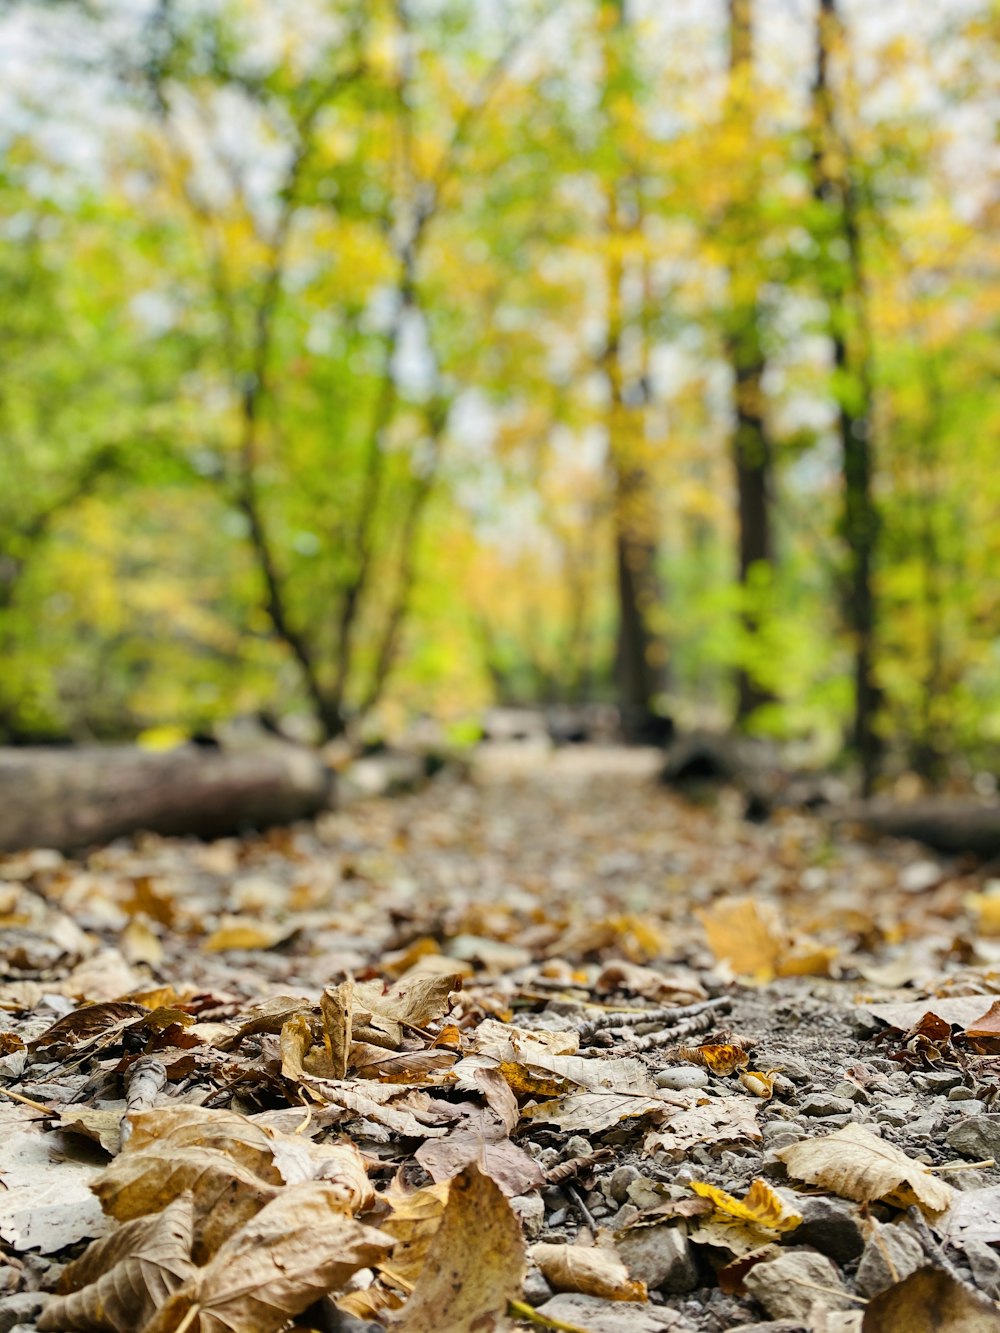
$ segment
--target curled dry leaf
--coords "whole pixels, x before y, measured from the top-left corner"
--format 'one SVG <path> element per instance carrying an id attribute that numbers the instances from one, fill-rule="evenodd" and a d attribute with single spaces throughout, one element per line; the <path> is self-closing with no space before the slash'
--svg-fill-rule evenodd
<path id="1" fill-rule="evenodd" d="M 612 1300 L 631 1302 L 644 1302 L 648 1297 L 645 1283 L 630 1278 L 627 1267 L 614 1251 L 592 1246 L 540 1243 L 531 1247 L 530 1255 L 552 1288 L 558 1292 L 577 1292 Z"/>
<path id="2" fill-rule="evenodd" d="M 764 1072 L 747 1070 L 740 1075 L 739 1081 L 752 1095 L 764 1100 L 770 1099 L 773 1094 L 775 1071 Z"/>
<path id="3" fill-rule="evenodd" d="M 71 1330 L 111 1330 L 115 1333 L 131 1333 L 143 1327 L 157 1309 L 194 1274 L 195 1268 L 190 1256 L 193 1237 L 193 1211 L 191 1195 L 182 1195 L 157 1215 L 128 1222 L 105 1237 L 91 1244 L 81 1257 L 64 1270 L 60 1282 L 60 1295 L 49 1300 L 37 1325 L 45 1333 L 67 1333 Z"/>
<path id="4" fill-rule="evenodd" d="M 623 960 L 616 960 L 604 965 L 593 987 L 599 995 L 622 991 L 637 995 L 661 1005 L 673 1004 L 683 1005 L 705 999 L 707 994 L 702 985 L 693 974 L 682 976 L 667 976 L 653 969 Z"/>
<path id="5" fill-rule="evenodd" d="M 451 1182 L 443 1216 L 430 1244 L 412 1295 L 400 1311 L 389 1317 L 389 1326 L 401 1333 L 426 1333 L 430 1330 L 446 1330 L 450 1333 L 489 1333 L 504 1326 L 508 1301 L 520 1294 L 525 1264 L 524 1244 L 518 1219 L 496 1184 L 472 1164 Z"/>
<path id="6" fill-rule="evenodd" d="M 565 1131 L 599 1133 L 625 1120 L 642 1118 L 662 1113 L 667 1099 L 640 1095 L 631 1095 L 626 1092 L 610 1091 L 606 1092 L 580 1092 L 540 1103 L 523 1109 L 522 1117 L 536 1123 L 555 1124 Z"/>
<path id="7" fill-rule="evenodd" d="M 749 1063 L 749 1054 L 740 1046 L 728 1043 L 724 1044 L 703 1043 L 695 1047 L 677 1047 L 675 1053 L 679 1058 L 703 1067 L 724 1078 L 739 1069 L 745 1069 Z"/>
<path id="8" fill-rule="evenodd" d="M 500 1059 L 518 1059 L 530 1062 L 542 1054 L 556 1055 L 575 1054 L 579 1048 L 579 1035 L 576 1031 L 558 1032 L 524 1029 L 492 1019 L 485 1019 L 476 1028 L 472 1035 L 471 1048 L 476 1053 L 493 1055 Z"/>
<path id="9" fill-rule="evenodd" d="M 859 1125 L 849 1125 L 822 1138 L 806 1140 L 779 1150 L 775 1155 L 786 1164 L 789 1175 L 830 1190 L 842 1197 L 861 1202 L 881 1200 L 901 1208 L 917 1205 L 926 1213 L 937 1214 L 948 1208 L 953 1198 L 952 1186 L 934 1176 L 921 1164 Z"/>
<path id="10" fill-rule="evenodd" d="M 326 1293 L 338 1291 L 354 1272 L 382 1260 L 392 1243 L 389 1237 L 342 1215 L 336 1191 L 317 1181 L 287 1188 L 221 1247 L 209 1264 L 172 1295 L 141 1333 L 275 1333 Z"/>
<path id="11" fill-rule="evenodd" d="M 331 1077 L 341 1079 L 346 1076 L 352 1040 L 353 992 L 354 983 L 350 978 L 336 987 L 324 990 L 321 1000 L 321 1014 L 323 1023 L 324 1041 L 330 1065 Z"/>
<path id="12" fill-rule="evenodd" d="M 768 1183 L 759 1178 L 754 1180 L 742 1201 L 712 1185 L 697 1181 L 691 1182 L 690 1187 L 693 1192 L 711 1202 L 716 1211 L 745 1223 L 776 1232 L 790 1232 L 802 1223 L 802 1216 L 786 1203 Z"/>
<path id="13" fill-rule="evenodd" d="M 416 1152 L 416 1159 L 436 1182 L 452 1178 L 471 1163 L 475 1163 L 483 1173 L 496 1183 L 507 1197 L 514 1197 L 541 1186 L 545 1181 L 545 1174 L 536 1161 L 523 1149 L 511 1141 L 504 1126 L 498 1123 L 490 1112 L 480 1110 L 446 1137 L 427 1142 Z"/>
<path id="14" fill-rule="evenodd" d="M 868 1303 L 861 1325 L 862 1333 L 1000 1333 L 1000 1313 L 997 1308 L 945 1271 L 932 1266 L 924 1266 L 879 1294 Z"/>

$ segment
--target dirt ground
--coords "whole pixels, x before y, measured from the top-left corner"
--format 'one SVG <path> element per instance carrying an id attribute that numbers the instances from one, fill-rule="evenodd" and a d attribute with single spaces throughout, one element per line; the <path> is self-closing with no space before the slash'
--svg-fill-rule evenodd
<path id="1" fill-rule="evenodd" d="M 0 991 L 0 1329 L 311 1329 L 560 1327 L 590 1330 L 855 1329 L 1000 1327 L 1000 1116 L 995 1109 L 1000 1061 L 1000 899 L 988 868 L 934 857 L 915 844 L 871 843 L 830 819 L 788 812 L 761 826 L 743 822 L 734 792 L 686 801 L 657 784 L 654 751 L 520 746 L 485 748 L 468 775 L 446 772 L 417 792 L 359 801 L 310 825 L 211 844 L 147 838 L 113 844 L 72 862 L 42 849 L 0 860 L 4 979 Z M 296 1284 L 290 1225 L 265 1228 L 298 1191 L 330 1192 L 338 1184 L 358 1260 L 312 1254 Z M 188 1208 L 172 1261 L 149 1261 L 146 1219 L 170 1226 Z M 476 1198 L 483 1234 L 460 1215 L 459 1185 Z M 286 1285 L 259 1264 L 269 1246 Z M 421 1206 L 420 1243 L 402 1225 Z M 226 1186 L 206 1198 L 209 1167 Z"/>

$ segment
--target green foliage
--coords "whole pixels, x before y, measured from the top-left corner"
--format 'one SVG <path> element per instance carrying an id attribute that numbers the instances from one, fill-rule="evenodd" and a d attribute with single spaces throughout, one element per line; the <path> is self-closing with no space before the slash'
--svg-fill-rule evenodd
<path id="1" fill-rule="evenodd" d="M 837 745 L 850 713 L 852 643 L 845 633 L 846 560 L 835 421 L 871 405 L 878 510 L 876 660 L 883 736 L 909 759 L 964 750 L 982 758 L 1000 739 L 998 474 L 993 456 L 1000 413 L 995 203 L 955 182 L 955 126 L 928 105 L 982 111 L 989 86 L 972 44 L 993 32 L 981 15 L 951 26 L 942 49 L 902 31 L 855 61 L 849 47 L 832 52 L 842 143 L 821 145 L 808 89 L 759 64 L 722 82 L 702 30 L 663 29 L 607 2 L 559 9 L 518 0 L 500 29 L 487 6 L 443 2 L 156 6 L 123 43 L 128 8 L 109 0 L 81 11 L 55 5 L 38 20 L 51 28 L 50 69 L 93 87 L 73 127 L 55 101 L 6 126 L 0 226 L 0 727 L 6 737 L 130 734 L 163 724 L 200 727 L 257 707 L 311 718 L 327 735 L 374 707 L 393 723 L 429 708 L 456 723 L 496 694 L 508 699 L 612 697 L 617 620 L 612 474 L 638 476 L 655 505 L 627 522 L 654 526 L 664 598 L 648 615 L 668 649 L 667 704 L 684 719 L 728 717 L 737 669 L 771 699 L 751 721 L 755 729 Z M 776 559 L 736 588 L 728 360 L 765 364 L 760 406 L 773 448 Z M 844 239 L 843 194 L 819 187 L 818 151 L 829 182 L 850 180 L 861 228 L 866 290 L 845 302 L 854 262 Z M 78 60 L 79 49 L 106 51 L 113 81 Z M 830 364 L 836 337 L 853 353 L 839 369 Z M 75 132 L 90 146 L 82 155 L 63 151 Z"/>

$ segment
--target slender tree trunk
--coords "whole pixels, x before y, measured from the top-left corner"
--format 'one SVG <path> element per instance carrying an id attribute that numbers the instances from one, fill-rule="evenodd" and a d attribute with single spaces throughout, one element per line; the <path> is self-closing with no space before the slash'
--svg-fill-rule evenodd
<path id="1" fill-rule="evenodd" d="M 814 186 L 817 197 L 835 210 L 839 237 L 846 249 L 846 264 L 826 262 L 832 278 L 826 278 L 834 368 L 840 385 L 838 420 L 843 479 L 842 531 L 847 550 L 845 617 L 854 651 L 854 711 L 851 742 L 860 762 L 863 794 L 870 795 L 877 775 L 880 746 L 875 726 L 880 697 L 874 675 L 874 647 L 876 623 L 873 571 L 878 529 L 878 516 L 873 494 L 873 393 L 867 286 L 858 198 L 849 143 L 838 127 L 829 70 L 831 49 L 843 42 L 843 27 L 835 0 L 820 0 L 814 97 L 818 138 L 814 155 Z"/>
<path id="2" fill-rule="evenodd" d="M 738 551 L 739 582 L 745 593 L 751 588 L 754 568 L 774 564 L 771 507 L 772 481 L 772 450 L 765 419 L 762 383 L 766 365 L 761 335 L 759 284 L 752 269 L 753 257 L 748 254 L 744 270 L 736 269 L 730 276 L 730 304 L 725 346 L 733 377 L 735 422 L 732 438 L 732 453 L 737 493 Z M 728 115 L 739 119 L 751 113 L 748 94 L 753 72 L 752 0 L 729 0 L 730 82 Z M 756 683 L 742 666 L 737 673 L 737 724 L 744 725 L 759 706 L 773 697 Z M 744 609 L 746 631 L 753 634 L 759 627 L 753 610 Z M 742 200 L 743 205 L 752 207 L 753 200 Z"/>
<path id="3" fill-rule="evenodd" d="M 651 734 L 666 676 L 666 646 L 655 622 L 663 599 L 658 574 L 659 549 L 658 508 L 652 480 L 645 457 L 644 416 L 645 383 L 627 384 L 622 357 L 622 337 L 625 327 L 623 288 L 625 276 L 620 241 L 625 232 L 638 230 L 642 220 L 638 181 L 633 174 L 629 181 L 619 180 L 607 186 L 605 202 L 607 333 L 601 360 L 608 388 L 608 460 L 613 492 L 614 543 L 618 607 L 615 678 L 623 731 L 627 740 L 640 742 Z M 623 72 L 621 43 L 627 26 L 623 0 L 601 0 L 604 32 L 606 129 L 614 134 L 616 84 Z"/>

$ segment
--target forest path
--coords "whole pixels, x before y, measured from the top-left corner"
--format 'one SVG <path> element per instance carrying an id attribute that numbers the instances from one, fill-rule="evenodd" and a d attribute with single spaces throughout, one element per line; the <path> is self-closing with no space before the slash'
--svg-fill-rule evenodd
<path id="1" fill-rule="evenodd" d="M 912 844 L 867 844 L 817 818 L 789 812 L 760 827 L 741 820 L 735 794 L 698 806 L 656 783 L 657 753 L 579 746 L 551 752 L 525 746 L 481 750 L 467 776 L 447 772 L 413 793 L 360 801 L 307 825 L 213 843 L 146 837 L 96 849 L 76 862 L 41 850 L 0 859 L 5 930 L 0 998 L 0 1231 L 7 1269 L 0 1321 L 12 1312 L 30 1329 L 64 1263 L 109 1226 L 88 1187 L 96 1180 L 118 1219 L 160 1211 L 184 1182 L 185 1151 L 198 1170 L 231 1171 L 236 1213 L 194 1220 L 198 1263 L 270 1196 L 272 1210 L 333 1152 L 360 1150 L 380 1201 L 354 1205 L 377 1225 L 404 1205 L 388 1184 L 397 1171 L 416 1188 L 477 1168 L 484 1227 L 464 1231 L 450 1290 L 478 1290 L 494 1315 L 516 1296 L 522 1239 L 535 1247 L 525 1297 L 562 1327 L 632 1333 L 661 1329 L 716 1333 L 770 1316 L 829 1331 L 834 1309 L 855 1312 L 837 1333 L 858 1333 L 862 1306 L 884 1290 L 908 1329 L 906 1274 L 927 1262 L 956 1301 L 955 1274 L 994 1298 L 1000 1295 L 1000 1262 L 985 1241 L 1000 1237 L 997 1037 L 966 1030 L 990 1007 L 1000 981 L 982 872 L 931 859 Z M 609 1276 L 560 1269 L 565 1247 L 601 1227 L 631 1298 L 607 1302 Z M 400 1298 L 392 1265 L 346 1308 L 371 1315 Z M 236 1164 L 271 1152 L 260 1130 L 285 1145 L 262 1192 Z M 429 1260 L 410 1277 L 436 1307 L 443 1301 Z M 313 1298 L 305 1276 L 301 1294 L 280 1308 L 302 1313 Z M 123 1145 L 119 1126 L 140 1111 L 140 1133 Z M 271 1245 L 292 1245 L 295 1227 L 282 1222 Z M 47 1327 L 79 1327 L 54 1305 Z M 443 1306 L 439 1328 L 466 1327 Z M 165 1178 L 158 1146 L 179 1158 Z M 333 1327 L 303 1313 L 296 1328 Z"/>

